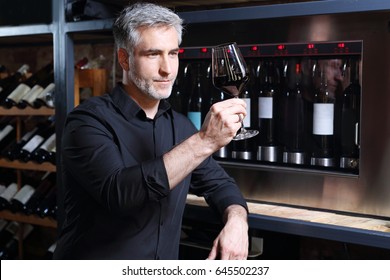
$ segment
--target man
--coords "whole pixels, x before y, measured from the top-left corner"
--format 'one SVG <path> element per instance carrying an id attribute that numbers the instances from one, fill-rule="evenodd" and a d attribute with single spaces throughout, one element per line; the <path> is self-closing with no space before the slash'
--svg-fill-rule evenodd
<path id="1" fill-rule="evenodd" d="M 214 243 L 208 259 L 246 259 L 248 250 L 248 229 L 246 204 L 234 182 L 211 157 L 213 153 L 230 142 L 240 126 L 241 115 L 246 116 L 245 103 L 236 98 L 216 104 L 211 108 L 201 129 L 197 131 L 188 119 L 172 110 L 166 100 L 169 96 L 178 71 L 178 56 L 182 30 L 182 20 L 170 10 L 153 4 L 135 4 L 124 9 L 114 24 L 113 30 L 116 43 L 118 60 L 123 70 L 123 79 L 110 94 L 89 99 L 69 113 L 64 129 L 62 150 L 65 217 L 54 256 L 58 259 L 178 259 L 181 222 L 188 191 L 204 196 L 207 202 L 223 215 L 224 226 Z"/>

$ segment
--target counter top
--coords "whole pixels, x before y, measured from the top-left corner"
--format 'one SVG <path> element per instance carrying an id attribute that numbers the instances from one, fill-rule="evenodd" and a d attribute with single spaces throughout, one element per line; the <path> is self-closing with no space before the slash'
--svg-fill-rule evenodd
<path id="1" fill-rule="evenodd" d="M 251 228 L 310 237 L 320 238 L 375 247 L 390 249 L 390 220 L 368 217 L 356 216 L 331 212 L 270 204 L 255 202 L 248 202 L 249 214 L 249 224 Z M 194 218 L 199 217 L 210 219 L 215 216 L 204 213 L 202 211 L 211 211 L 203 198 L 189 194 L 187 198 L 187 207 L 184 216 Z M 200 210 L 203 214 L 199 215 Z"/>

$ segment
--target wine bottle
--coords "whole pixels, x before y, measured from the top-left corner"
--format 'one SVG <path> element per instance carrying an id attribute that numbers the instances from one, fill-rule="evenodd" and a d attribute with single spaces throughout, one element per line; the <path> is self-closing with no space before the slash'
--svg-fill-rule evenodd
<path id="1" fill-rule="evenodd" d="M 174 83 L 172 90 L 172 92 L 169 98 L 169 101 L 171 105 L 174 110 L 180 113 L 183 113 L 184 111 L 183 109 L 184 95 L 182 91 L 181 84 L 181 77 L 177 77 Z"/>
<path id="2" fill-rule="evenodd" d="M 0 210 L 10 209 L 9 208 L 11 199 L 12 199 L 17 192 L 18 191 L 18 187 L 16 183 L 14 182 L 12 183 L 10 183 L 5 190 L 5 191 L 0 194 Z"/>
<path id="3" fill-rule="evenodd" d="M 225 146 L 221 148 L 213 154 L 214 157 L 222 159 L 231 158 L 231 154 L 232 148 L 233 143 L 231 142 Z M 218 90 L 217 89 L 215 93 L 214 91 L 210 99 L 210 106 L 216 103 L 233 97 L 227 95 L 223 92 Z"/>
<path id="4" fill-rule="evenodd" d="M 43 200 L 55 183 L 56 178 L 56 174 L 55 173 L 47 172 L 42 178 L 42 179 L 38 185 L 34 193 L 24 206 L 23 211 L 26 215 L 30 215 L 34 213 L 36 209 Z"/>
<path id="5" fill-rule="evenodd" d="M 359 75 L 360 75 L 359 68 L 360 60 L 350 58 L 348 70 L 349 70 L 350 83 L 344 91 L 342 97 L 341 127 L 340 144 L 341 149 L 340 154 L 340 168 L 357 169 L 359 166 L 359 134 L 360 112 L 360 103 L 361 89 Z"/>
<path id="6" fill-rule="evenodd" d="M 52 125 L 48 126 L 49 127 L 45 126 L 41 127 L 21 149 L 19 153 L 18 159 L 25 162 L 26 162 L 32 159 L 31 158 L 36 149 L 49 137 L 54 133 L 55 129 L 55 127 L 53 123 Z"/>
<path id="7" fill-rule="evenodd" d="M 21 242 L 25 240 L 30 234 L 34 228 L 31 224 L 22 224 L 12 221 L 14 222 L 10 222 L 7 226 L 5 230 L 9 232 L 9 238 L 3 246 L 1 246 L 0 251 L 0 259 L 3 260 L 16 259 L 18 256 L 19 241 Z"/>
<path id="8" fill-rule="evenodd" d="M 35 214 L 43 218 L 46 217 L 51 217 L 56 218 L 57 197 L 57 189 L 55 185 L 51 187 L 51 188 L 42 201 L 38 205 L 35 209 Z"/>
<path id="9" fill-rule="evenodd" d="M 287 65 L 288 80 L 292 81 L 286 90 L 284 95 L 285 99 L 284 110 L 285 114 L 284 123 L 284 127 L 283 125 L 285 135 L 284 139 L 285 149 L 283 155 L 283 163 L 300 164 L 307 164 L 308 160 L 307 155 L 307 151 L 308 147 L 306 142 L 307 136 L 306 130 L 307 126 L 306 122 L 308 110 L 308 104 L 304 97 L 303 88 L 301 84 L 302 80 L 302 72 L 301 63 L 293 59 Z"/>
<path id="10" fill-rule="evenodd" d="M 9 222 L 3 219 L 0 219 L 0 248 L 3 248 L 11 239 L 17 231 L 18 227 L 14 227 L 19 225 L 17 222 L 13 221 L 14 222 Z"/>
<path id="11" fill-rule="evenodd" d="M 313 148 L 311 160 L 311 165 L 314 165 L 327 167 L 331 167 L 335 165 L 334 152 L 334 125 L 335 103 L 335 97 L 328 89 L 328 77 L 327 73 L 328 61 L 324 60 L 318 63 L 316 74 L 316 79 L 319 80 L 319 85 L 314 94 L 313 115 L 312 144 Z"/>
<path id="12" fill-rule="evenodd" d="M 0 183 L 0 195 L 5 191 L 6 187 L 6 185 L 1 182 Z"/>
<path id="13" fill-rule="evenodd" d="M 83 57 L 83 58 L 76 62 L 75 65 L 75 69 L 82 69 L 86 64 L 87 66 L 88 60 L 88 58 L 87 57 Z"/>
<path id="14" fill-rule="evenodd" d="M 54 242 L 54 243 L 50 245 L 45 254 L 44 258 L 45 260 L 49 260 L 53 259 L 54 252 L 56 248 L 57 244 L 57 242 Z"/>
<path id="15" fill-rule="evenodd" d="M 4 246 L 6 244 L 10 237 L 10 235 L 9 231 L 6 230 L 8 223 L 6 220 L 2 219 L 0 219 L 0 248 Z"/>
<path id="16" fill-rule="evenodd" d="M 56 136 L 55 131 L 51 136 L 47 138 L 45 142 L 36 149 L 31 157 L 31 160 L 36 162 L 39 163 L 47 162 L 51 162 L 54 164 L 53 160 L 54 158 L 52 152 L 55 147 L 56 143 Z"/>
<path id="17" fill-rule="evenodd" d="M 10 201 L 9 210 L 15 213 L 16 212 L 23 212 L 25 205 L 34 193 L 35 191 L 34 187 L 28 184 L 24 184 L 22 188 L 20 188 Z"/>
<path id="18" fill-rule="evenodd" d="M 188 117 L 198 130 L 200 130 L 201 126 L 202 118 L 202 98 L 203 94 L 202 77 L 201 66 L 199 62 L 197 65 L 197 70 L 195 74 L 195 82 L 193 87 L 191 93 L 188 105 L 188 111 L 187 115 Z"/>
<path id="19" fill-rule="evenodd" d="M 52 73 L 53 69 L 53 65 L 54 64 L 50 63 L 44 67 L 39 70 L 27 79 L 21 83 L 3 100 L 2 105 L 2 106 L 6 108 L 10 108 L 13 106 L 17 106 L 17 105 L 24 96 L 30 91 L 33 86 L 41 82 L 47 78 Z"/>
<path id="20" fill-rule="evenodd" d="M 49 107 L 50 108 L 54 108 L 55 104 L 55 85 L 54 83 L 50 83 L 36 98 L 33 103 L 33 107 L 35 108 L 39 108 L 43 106 Z"/>
<path id="21" fill-rule="evenodd" d="M 14 160 L 20 157 L 20 153 L 21 149 L 35 134 L 38 130 L 38 126 L 32 129 L 34 130 L 29 131 L 23 135 L 21 139 L 19 141 L 15 139 L 13 142 L 8 145 L 9 146 L 2 150 L 1 149 L 1 153 L 2 157 L 8 158 L 10 160 Z"/>
<path id="22" fill-rule="evenodd" d="M 35 108 L 35 101 L 40 94 L 44 91 L 47 86 L 53 83 L 54 79 L 54 74 L 52 71 L 50 74 L 44 77 L 40 80 L 34 85 L 32 86 L 31 90 L 24 95 L 17 104 L 17 107 L 23 109 L 27 107 L 28 106 Z"/>
<path id="23" fill-rule="evenodd" d="M 233 141 L 232 144 L 232 148 L 231 157 L 235 159 L 240 159 L 249 160 L 253 159 L 253 154 L 254 144 L 253 144 L 256 140 L 256 138 L 252 138 L 248 139 L 244 139 L 239 141 Z M 251 110 L 251 95 L 249 90 L 245 90 L 242 94 L 240 98 L 246 103 L 246 107 L 247 115 L 244 119 L 243 122 L 243 127 L 246 128 L 250 128 L 252 127 L 251 120 L 251 115 L 252 117 Z"/>
<path id="24" fill-rule="evenodd" d="M 14 118 L 10 123 L 1 128 L 0 133 L 0 151 L 2 151 L 4 149 L 11 143 L 16 139 L 16 129 L 14 124 L 15 120 Z"/>
<path id="25" fill-rule="evenodd" d="M 25 76 L 29 69 L 29 67 L 27 64 L 23 64 L 13 75 L 11 75 L 6 78 L 0 80 L 0 105 L 4 100 L 18 85 Z"/>
<path id="26" fill-rule="evenodd" d="M 278 105 L 278 98 L 280 98 L 280 94 L 277 82 L 278 81 L 277 70 L 272 61 L 264 61 L 259 64 L 256 72 L 259 80 L 258 107 L 258 121 L 259 135 L 257 138 L 258 142 L 257 155 L 257 159 L 261 161 L 276 162 L 280 160 L 280 149 L 276 133 L 276 120 L 275 116 Z"/>

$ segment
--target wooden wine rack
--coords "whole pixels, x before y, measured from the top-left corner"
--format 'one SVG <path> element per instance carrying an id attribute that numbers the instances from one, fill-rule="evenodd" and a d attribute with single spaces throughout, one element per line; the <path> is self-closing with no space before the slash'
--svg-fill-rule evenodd
<path id="1" fill-rule="evenodd" d="M 0 116 L 14 116 L 16 119 L 16 139 L 20 139 L 22 136 L 22 119 L 29 116 L 50 116 L 55 114 L 55 110 L 53 108 L 43 107 L 36 109 L 28 107 L 21 109 L 15 107 L 8 109 L 0 108 Z M 0 157 L 0 168 L 16 169 L 18 188 L 21 188 L 22 182 L 22 176 L 21 171 L 26 170 L 45 171 L 56 172 L 56 166 L 51 163 L 45 162 L 40 164 L 31 161 L 27 162 L 22 162 L 18 160 L 11 161 Z M 7 210 L 0 211 L 0 218 L 11 221 L 15 221 L 24 224 L 28 224 L 50 228 L 57 228 L 57 221 L 50 217 L 43 218 L 36 215 L 27 215 L 20 213 L 13 213 Z M 19 258 L 23 259 L 24 253 L 23 242 L 19 242 Z"/>

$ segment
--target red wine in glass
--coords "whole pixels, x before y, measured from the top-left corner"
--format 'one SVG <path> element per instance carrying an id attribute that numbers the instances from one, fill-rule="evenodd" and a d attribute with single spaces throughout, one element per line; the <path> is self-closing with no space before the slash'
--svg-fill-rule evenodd
<path id="1" fill-rule="evenodd" d="M 212 78 L 214 86 L 220 90 L 236 98 L 239 97 L 249 80 L 249 72 L 244 59 L 236 43 L 229 43 L 221 45 L 212 48 Z M 257 130 L 249 130 L 245 129 L 241 121 L 242 125 L 240 130 L 232 140 L 244 140 L 255 136 L 259 133 Z"/>

